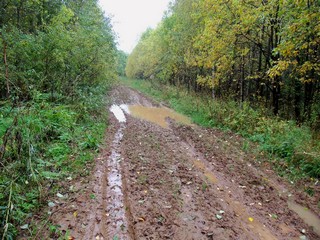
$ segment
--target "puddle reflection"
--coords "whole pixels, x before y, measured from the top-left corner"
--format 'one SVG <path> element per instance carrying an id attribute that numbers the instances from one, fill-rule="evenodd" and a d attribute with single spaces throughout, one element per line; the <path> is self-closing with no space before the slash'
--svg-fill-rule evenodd
<path id="1" fill-rule="evenodd" d="M 131 105 L 133 106 L 128 106 L 129 111 L 131 115 L 137 118 L 143 119 L 156 124 L 159 125 L 164 128 L 168 128 L 168 124 L 166 120 L 167 116 L 168 117 L 175 120 L 176 121 L 187 125 L 191 125 L 191 122 L 189 118 L 172 110 L 168 108 L 162 107 L 161 108 L 155 107 L 147 107 L 139 105 Z"/>
<path id="2" fill-rule="evenodd" d="M 320 237 L 320 218 L 312 212 L 304 207 L 294 202 L 289 200 L 288 203 L 288 205 L 289 209 L 295 212 L 303 219 L 305 223 L 312 227 L 313 227 L 314 232 L 316 232 Z"/>

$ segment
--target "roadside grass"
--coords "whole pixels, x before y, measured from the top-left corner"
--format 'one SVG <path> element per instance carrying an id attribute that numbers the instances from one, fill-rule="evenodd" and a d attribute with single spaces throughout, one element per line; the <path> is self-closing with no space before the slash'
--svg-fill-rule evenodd
<path id="1" fill-rule="evenodd" d="M 294 121 L 288 121 L 275 117 L 271 117 L 261 110 L 250 107 L 248 103 L 244 102 L 240 107 L 238 103 L 231 101 L 226 101 L 213 100 L 208 97 L 187 91 L 186 89 L 154 83 L 145 80 L 122 78 L 123 83 L 142 92 L 160 102 L 164 101 L 171 107 L 177 111 L 190 117 L 193 121 L 201 126 L 218 128 L 224 130 L 229 130 L 239 134 L 247 140 L 244 143 L 243 150 L 248 151 L 254 151 L 250 147 L 250 142 L 258 143 L 258 147 L 254 154 L 267 156 L 273 167 L 278 171 L 279 175 L 287 177 L 290 181 L 294 181 L 304 179 L 315 182 L 320 178 L 320 140 L 313 134 L 308 126 L 304 126 L 298 127 Z M 313 191 L 308 191 L 311 196 Z"/>
<path id="2" fill-rule="evenodd" d="M 48 196 L 55 195 L 59 192 L 60 183 L 81 175 L 86 175 L 90 173 L 90 165 L 103 139 L 107 123 L 107 111 L 104 112 L 106 88 L 90 88 L 86 93 L 81 93 L 82 97 L 75 102 L 65 102 L 53 103 L 49 101 L 50 95 L 35 93 L 33 100 L 14 107 L 6 103 L 0 103 L 0 228 L 0 236 L 4 239 L 15 239 L 20 231 L 26 231 L 32 236 L 36 231 L 36 226 L 32 225 L 31 220 L 34 212 L 38 211 L 43 205 L 47 205 Z"/>

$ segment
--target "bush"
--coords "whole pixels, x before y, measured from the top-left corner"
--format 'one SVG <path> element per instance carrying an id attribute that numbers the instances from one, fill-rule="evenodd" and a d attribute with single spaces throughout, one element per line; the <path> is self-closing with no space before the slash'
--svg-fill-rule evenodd
<path id="1" fill-rule="evenodd" d="M 32 213 L 41 206 L 43 197 L 47 193 L 46 185 L 48 181 L 54 183 L 68 176 L 82 173 L 88 163 L 93 159 L 93 155 L 98 149 L 99 145 L 102 140 L 106 126 L 106 119 L 104 95 L 106 88 L 87 89 L 88 95 L 83 97 L 83 101 L 79 100 L 77 104 L 57 103 L 49 103 L 47 96 L 39 93 L 34 101 L 27 102 L 17 107 L 6 105 L 0 106 L 0 150 L 1 168 L 0 183 L 0 236 L 5 235 L 7 240 L 14 238 L 17 234 L 17 229 L 21 226 L 27 224 Z"/>

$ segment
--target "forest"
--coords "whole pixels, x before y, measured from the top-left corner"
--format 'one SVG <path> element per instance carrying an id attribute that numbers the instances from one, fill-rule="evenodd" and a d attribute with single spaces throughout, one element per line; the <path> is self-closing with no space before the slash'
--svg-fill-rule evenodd
<path id="1" fill-rule="evenodd" d="M 149 79 L 178 86 L 184 86 L 191 90 L 204 94 L 209 94 L 215 99 L 233 100 L 240 103 L 249 102 L 251 106 L 265 109 L 272 114 L 287 119 L 294 119 L 299 123 L 306 122 L 315 130 L 320 130 L 320 34 L 320 2 L 316 0 L 263 0 L 259 1 L 245 0 L 176 0 L 171 4 L 162 21 L 156 29 L 148 29 L 142 36 L 139 43 L 133 51 L 129 58 L 126 72 L 129 77 Z"/>
<path id="2" fill-rule="evenodd" d="M 96 0 L 0 0 L 0 7 L 0 235 L 1 239 L 17 239 L 22 230 L 37 239 L 38 229 L 48 224 L 49 220 L 41 226 L 36 226 L 44 215 L 49 219 L 52 212 L 41 213 L 44 206 L 56 205 L 47 196 L 65 197 L 60 191 L 62 186 L 70 192 L 74 191 L 68 185 L 74 178 L 90 176 L 94 160 L 102 144 L 108 123 L 106 106 L 110 103 L 106 94 L 117 80 L 119 75 L 137 79 L 136 83 L 143 92 L 143 83 L 151 85 L 145 92 L 157 95 L 176 106 L 183 112 L 194 116 L 193 121 L 204 126 L 216 127 L 233 131 L 245 138 L 242 149 L 249 152 L 252 141 L 260 144 L 262 154 L 269 153 L 270 162 L 292 178 L 299 177 L 316 184 L 320 176 L 320 2 L 316 0 L 175 0 L 171 2 L 160 23 L 155 29 L 147 29 L 130 55 L 117 49 L 116 37 L 109 18 L 104 15 Z M 57 226 L 49 225 L 49 231 L 54 235 L 59 231 Z M 310 195 L 315 194 L 314 185 L 304 190 Z"/>
<path id="3" fill-rule="evenodd" d="M 58 180 L 65 181 L 77 172 L 82 175 L 88 174 L 86 164 L 92 160 L 94 151 L 96 152 L 106 126 L 105 115 L 102 110 L 105 106 L 104 94 L 117 75 L 117 60 L 121 54 L 116 47 L 115 37 L 109 19 L 105 17 L 96 0 L 83 1 L 79 0 L 0 0 L 0 7 L 0 112 L 0 231 L 1 239 L 14 239 L 21 229 L 32 231 L 32 227 L 28 224 L 33 212 L 46 202 L 46 193 L 56 188 L 55 184 Z"/>

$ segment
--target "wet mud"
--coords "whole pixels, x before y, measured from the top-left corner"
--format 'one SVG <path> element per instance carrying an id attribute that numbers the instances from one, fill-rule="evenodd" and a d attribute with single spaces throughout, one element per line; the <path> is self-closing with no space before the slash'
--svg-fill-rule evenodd
<path id="1" fill-rule="evenodd" d="M 132 89 L 119 85 L 108 95 L 112 101 L 110 107 L 109 127 L 106 134 L 106 143 L 97 159 L 91 176 L 79 181 L 75 191 L 69 193 L 69 197 L 55 207 L 56 213 L 52 218 L 52 224 L 60 224 L 60 229 L 75 239 L 173 239 L 181 240 L 232 239 L 240 240 L 257 239 L 265 240 L 274 239 L 320 239 L 319 230 L 319 212 L 314 204 L 316 200 L 308 201 L 309 197 L 286 181 L 277 176 L 267 162 L 259 161 L 252 155 L 242 151 L 243 139 L 237 135 L 191 125 L 188 119 L 162 106 Z M 308 211 L 296 203 L 307 203 Z M 52 239 L 56 239 L 51 233 L 46 233 Z"/>

